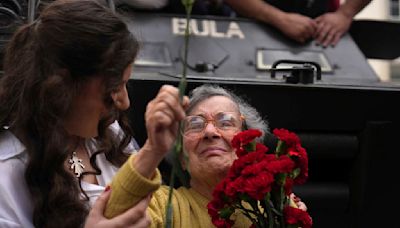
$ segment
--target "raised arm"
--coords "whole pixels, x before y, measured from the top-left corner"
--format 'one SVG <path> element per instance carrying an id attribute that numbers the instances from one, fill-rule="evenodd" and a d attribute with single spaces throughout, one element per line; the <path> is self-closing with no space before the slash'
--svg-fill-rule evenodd
<path id="1" fill-rule="evenodd" d="M 275 27 L 287 36 L 292 39 L 302 43 L 312 38 L 316 31 L 317 25 L 315 21 L 308 17 L 300 14 L 294 13 L 288 13 L 281 10 L 267 3 L 262 0 L 225 0 L 225 2 L 231 6 L 236 12 L 242 15 L 247 17 L 252 18 Z"/>
<path id="2" fill-rule="evenodd" d="M 178 129 L 179 121 L 185 117 L 185 111 L 179 100 L 178 89 L 171 86 L 163 86 L 160 90 L 156 98 L 147 105 L 145 116 L 146 126 L 148 139 L 136 158 L 133 162 L 132 166 L 136 169 L 138 173 L 147 178 L 152 178 L 157 167 L 166 154 L 172 147 L 178 133 Z M 188 105 L 188 99 L 186 96 L 183 103 Z"/>
<path id="3" fill-rule="evenodd" d="M 133 206 L 141 199 L 156 190 L 160 187 L 161 179 L 160 175 L 157 170 L 157 166 L 172 147 L 178 132 L 179 121 L 185 117 L 185 113 L 184 108 L 189 102 L 187 97 L 185 97 L 182 105 L 179 100 L 178 89 L 172 86 L 163 86 L 160 90 L 158 94 L 147 106 L 145 117 L 147 133 L 148 138 L 145 144 L 142 148 L 136 155 L 132 155 L 126 163 L 121 168 L 113 179 L 111 186 L 112 191 L 110 200 L 105 211 L 105 217 L 110 218 L 122 213 Z"/>
<path id="4" fill-rule="evenodd" d="M 326 13 L 316 18 L 317 28 L 315 35 L 316 42 L 324 46 L 332 45 L 333 46 L 337 44 L 343 34 L 347 32 L 350 26 L 355 15 L 363 9 L 367 5 L 372 1 L 370 0 L 348 0 L 341 5 L 337 11 L 329 13 Z"/>

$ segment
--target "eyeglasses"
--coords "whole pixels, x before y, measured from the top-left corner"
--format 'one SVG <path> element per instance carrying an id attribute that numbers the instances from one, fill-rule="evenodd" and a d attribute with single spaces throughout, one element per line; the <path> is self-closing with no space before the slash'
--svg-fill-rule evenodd
<path id="1" fill-rule="evenodd" d="M 195 115 L 187 116 L 183 121 L 181 129 L 182 135 L 188 137 L 195 137 L 201 135 L 204 131 L 208 123 L 212 122 L 214 126 L 222 133 L 235 132 L 242 128 L 242 121 L 245 118 L 238 113 L 232 112 L 221 112 L 214 114 L 212 119 L 207 119 L 203 116 Z"/>

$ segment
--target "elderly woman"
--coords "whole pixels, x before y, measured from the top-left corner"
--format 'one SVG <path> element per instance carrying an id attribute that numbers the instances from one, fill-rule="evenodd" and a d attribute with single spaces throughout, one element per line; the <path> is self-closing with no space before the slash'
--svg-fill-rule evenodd
<path id="1" fill-rule="evenodd" d="M 206 205 L 212 198 L 212 192 L 217 183 L 226 175 L 232 163 L 236 159 L 236 155 L 230 143 L 234 135 L 245 128 L 257 128 L 265 133 L 268 127 L 257 111 L 238 97 L 221 87 L 206 85 L 199 87 L 192 91 L 190 103 L 186 110 L 187 115 L 184 119 L 182 131 L 183 137 L 183 147 L 188 156 L 188 170 L 191 175 L 190 187 L 181 187 L 175 190 L 172 198 L 173 216 L 173 227 L 214 227 L 208 214 Z M 149 206 L 149 210 L 152 220 L 152 227 L 163 227 L 165 223 L 165 211 L 168 195 L 169 187 L 165 186 L 160 187 L 161 179 L 157 166 L 168 152 L 176 136 L 177 118 L 173 112 L 158 110 L 160 113 L 159 118 L 163 119 L 162 123 L 156 129 L 160 132 L 164 132 L 165 137 L 170 139 L 169 144 L 165 146 L 164 150 L 143 150 L 150 141 L 157 140 L 151 136 L 151 128 L 149 138 L 142 150 L 145 153 L 139 153 L 135 156 L 131 156 L 127 163 L 122 167 L 114 179 L 111 186 L 113 190 L 105 215 L 112 217 L 122 212 L 143 197 L 152 193 L 152 199 Z M 235 220 L 235 227 L 249 227 L 252 223 L 243 215 L 237 212 Z M 147 112 L 153 112 L 156 108 L 153 103 L 158 103 L 163 97 L 158 96 L 148 105 Z M 149 132 L 149 123 L 154 125 L 157 120 L 147 118 L 146 112 L 146 124 Z M 165 139 L 159 142 L 167 143 Z M 177 98 L 168 97 L 168 99 L 179 99 Z"/>

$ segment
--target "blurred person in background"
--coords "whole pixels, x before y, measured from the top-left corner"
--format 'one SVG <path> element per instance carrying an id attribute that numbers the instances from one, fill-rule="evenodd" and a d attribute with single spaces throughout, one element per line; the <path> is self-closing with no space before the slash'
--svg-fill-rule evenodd
<path id="1" fill-rule="evenodd" d="M 301 0 L 297 1 L 289 0 L 248 0 L 244 1 L 238 0 L 224 0 L 231 8 L 239 14 L 259 21 L 270 25 L 276 28 L 292 40 L 302 43 L 315 39 L 316 43 L 325 47 L 329 45 L 333 46 L 337 44 L 342 36 L 347 32 L 352 22 L 354 16 L 364 8 L 372 0 L 346 0 L 342 5 L 339 0 Z"/>

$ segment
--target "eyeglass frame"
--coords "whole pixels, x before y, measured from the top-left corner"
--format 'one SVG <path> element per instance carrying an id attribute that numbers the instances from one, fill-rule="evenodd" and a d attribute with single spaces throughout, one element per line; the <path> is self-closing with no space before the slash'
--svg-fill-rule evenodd
<path id="1" fill-rule="evenodd" d="M 221 133 L 225 132 L 225 130 L 218 127 L 216 124 L 215 116 L 216 116 L 222 113 L 234 113 L 234 116 L 239 116 L 238 122 L 239 120 L 240 122 L 239 127 L 236 129 L 239 130 L 239 131 L 243 129 L 243 126 L 245 126 L 245 116 L 244 116 L 240 113 L 236 112 L 222 111 L 212 115 L 212 119 L 206 118 L 205 116 L 199 115 L 189 115 L 185 117 L 184 121 L 189 117 L 198 117 L 204 120 L 204 124 L 205 123 L 201 131 L 197 132 L 192 132 L 192 134 L 195 134 L 199 136 L 200 138 L 204 133 L 206 128 L 210 122 L 211 122 L 216 130 Z M 184 131 L 184 124 L 182 124 L 180 130 L 182 136 L 187 137 L 192 137 L 187 135 L 187 132 Z"/>

